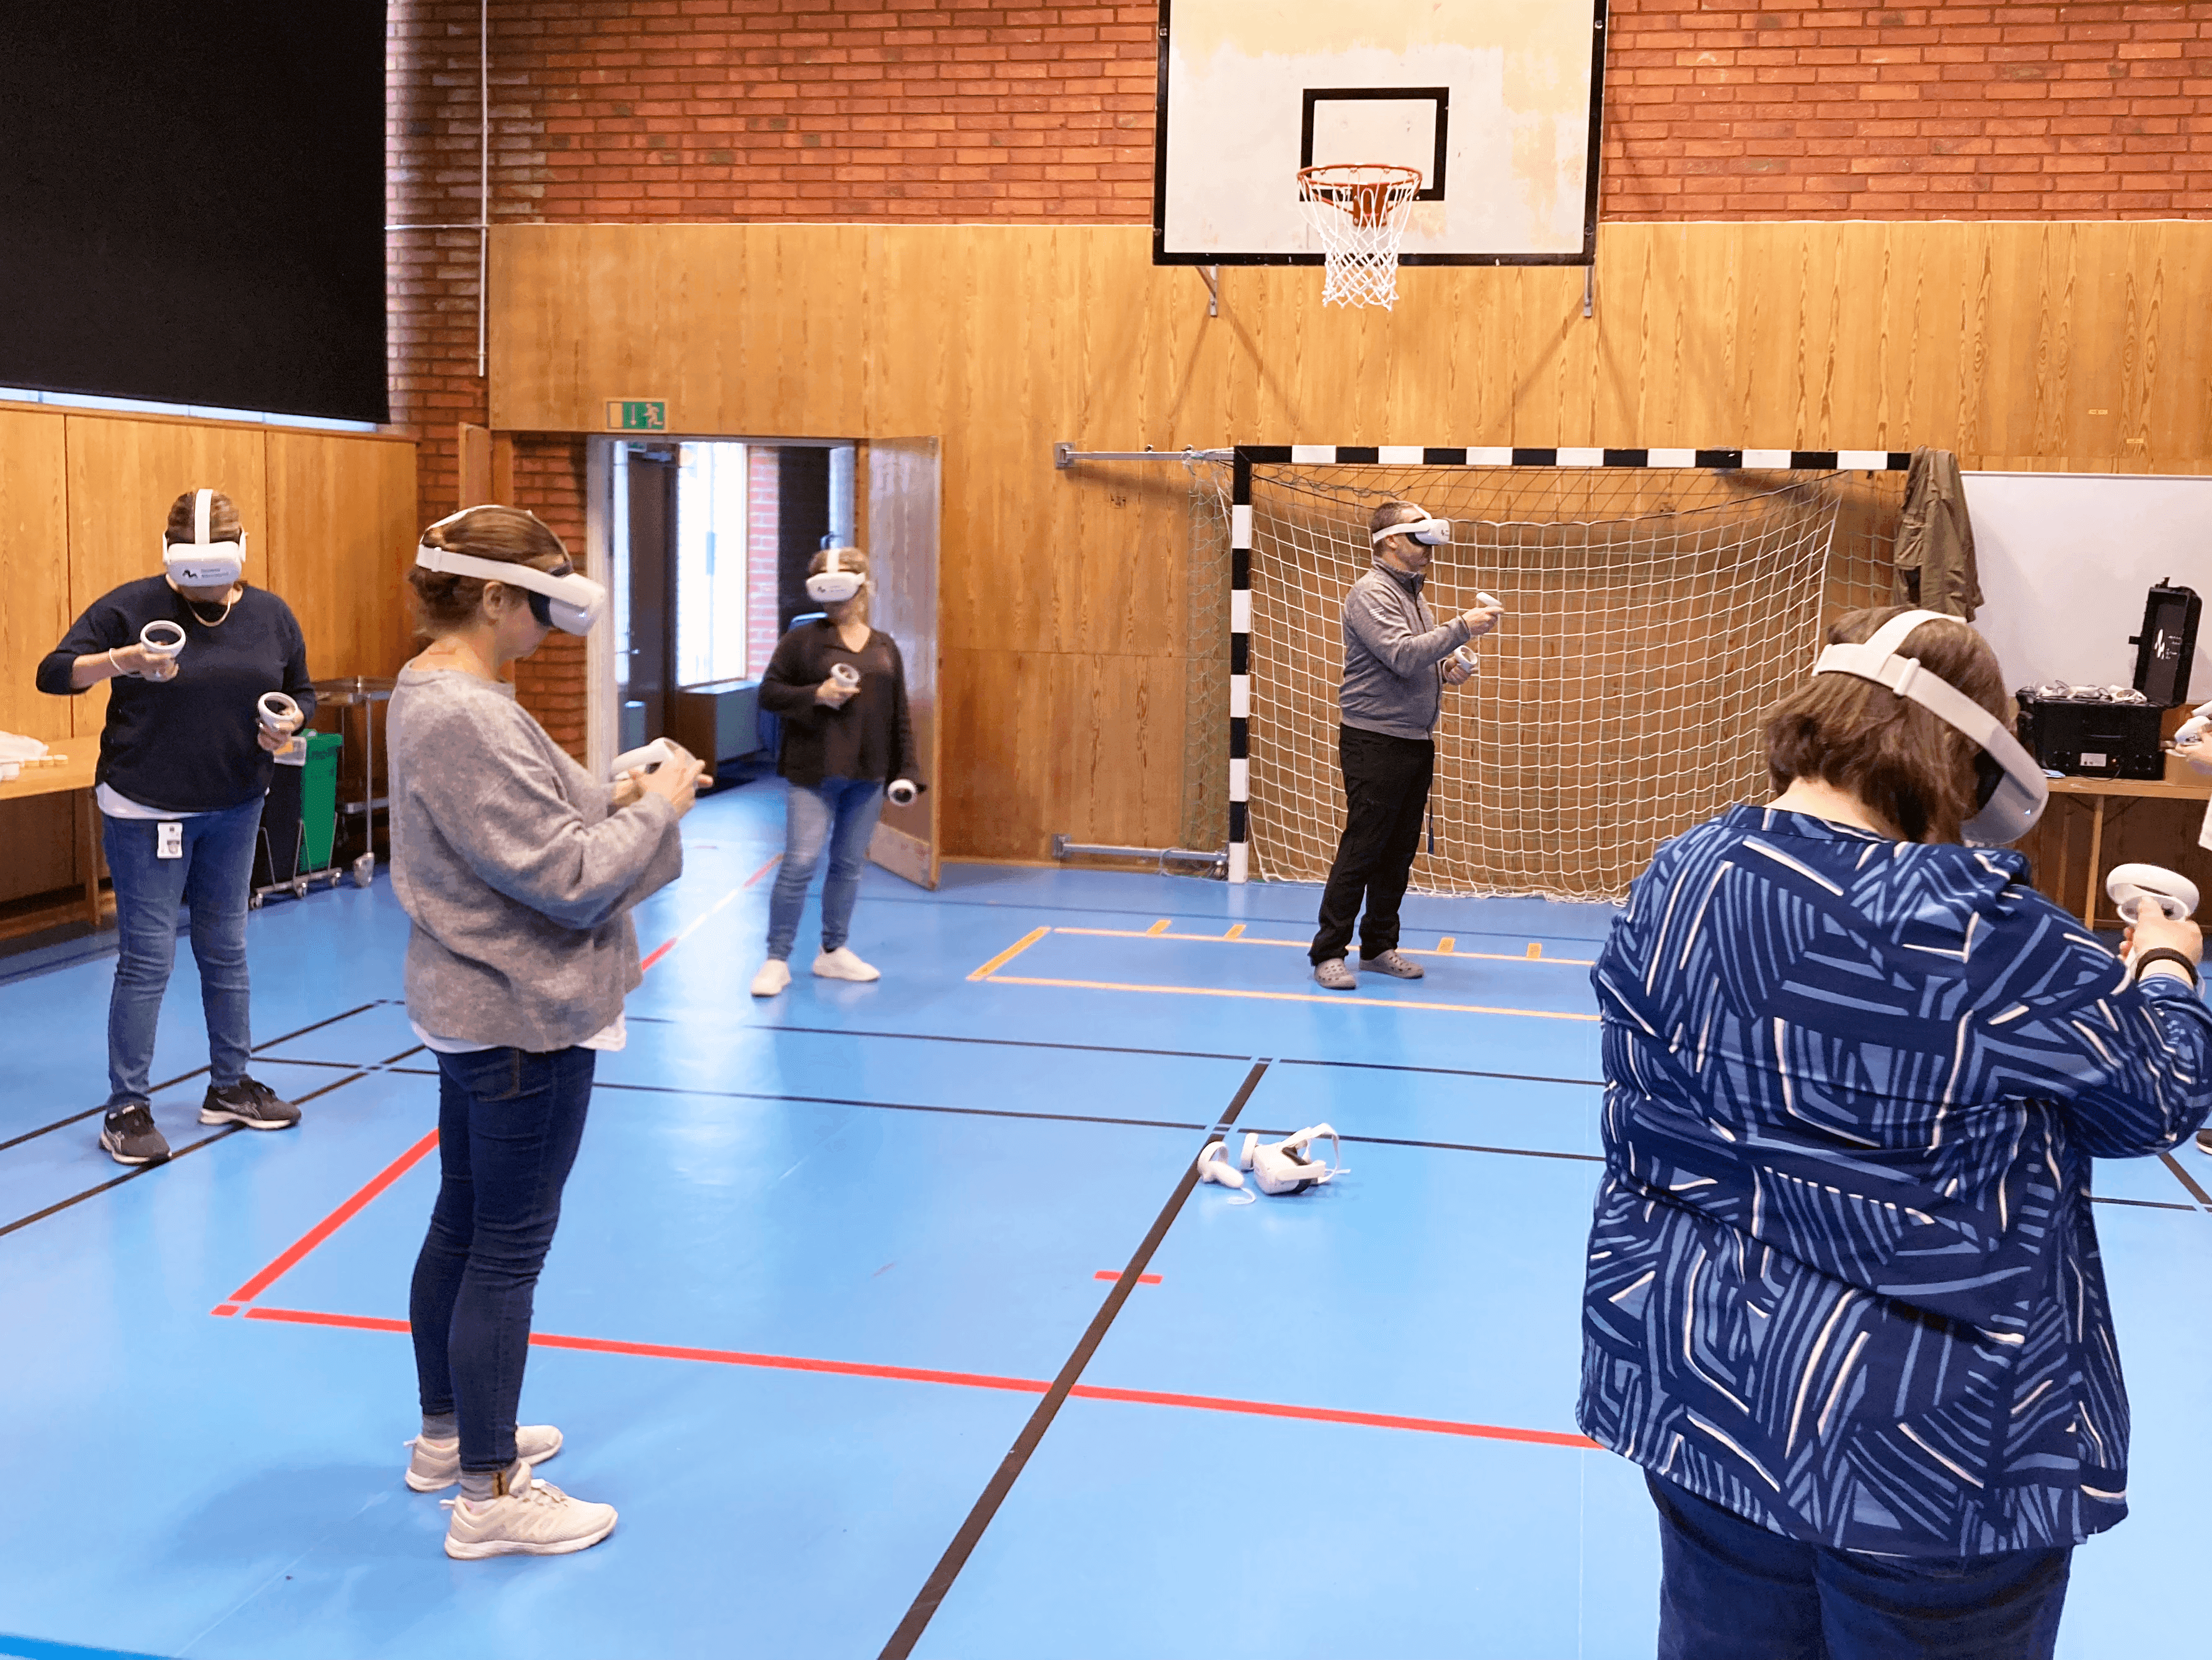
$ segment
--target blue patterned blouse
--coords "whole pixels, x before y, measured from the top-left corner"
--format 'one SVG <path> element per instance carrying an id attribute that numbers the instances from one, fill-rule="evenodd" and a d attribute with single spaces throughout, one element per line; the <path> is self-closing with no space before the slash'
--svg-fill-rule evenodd
<path id="1" fill-rule="evenodd" d="M 1767 1529 L 1819 1545 L 1907 1556 L 1960 1556 L 2074 1544 L 2124 1517 L 2129 1418 L 2089 1202 L 2090 1159 L 2162 1151 L 2197 1128 L 2212 1108 L 2212 1014 L 2180 979 L 2154 976 L 2136 988 L 2112 953 L 2027 885 L 2027 861 L 2009 851 L 1901 842 L 1802 814 L 1741 806 L 1663 845 L 1637 883 L 1593 973 L 1604 1020 L 1606 1171 L 1589 1245 L 1580 1423 L 1601 1444 Z"/>

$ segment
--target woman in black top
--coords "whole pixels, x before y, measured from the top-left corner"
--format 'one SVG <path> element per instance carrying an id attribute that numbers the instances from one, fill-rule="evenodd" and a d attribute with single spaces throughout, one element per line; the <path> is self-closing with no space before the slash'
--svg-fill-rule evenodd
<path id="1" fill-rule="evenodd" d="M 750 988 L 755 996 L 775 996 L 789 984 L 788 960 L 811 879 L 826 842 L 830 867 L 823 885 L 822 950 L 811 966 L 817 976 L 868 982 L 880 976 L 846 946 L 862 866 L 887 794 L 907 801 L 925 787 L 915 779 L 915 756 L 902 660 L 896 642 L 867 623 L 867 556 L 854 547 L 818 551 L 809 566 L 809 590 L 825 607 L 822 620 L 796 625 L 780 641 L 763 677 L 759 700 L 783 721 L 778 769 L 788 784 L 787 849 L 771 898 L 767 958 Z"/>
<path id="2" fill-rule="evenodd" d="M 107 1028 L 111 1091 L 100 1142 L 118 1162 L 136 1166 L 167 1158 L 169 1146 L 152 1119 L 149 1083 L 158 1013 L 173 961 L 179 909 L 187 906 L 210 1042 L 210 1078 L 198 1119 L 272 1130 L 297 1124 L 299 1110 L 246 1074 L 251 1044 L 245 922 L 260 812 L 271 778 L 272 757 L 315 707 L 301 631 L 283 600 L 243 581 L 245 536 L 236 507 L 222 493 L 198 489 L 178 497 L 162 537 L 164 573 L 125 583 L 93 603 L 35 672 L 40 690 L 64 696 L 112 681 L 95 780 L 106 859 L 115 889 L 119 946 Z M 264 694 L 283 691 L 301 712 L 269 731 L 257 705 Z M 173 654 L 155 648 L 182 636 Z"/>

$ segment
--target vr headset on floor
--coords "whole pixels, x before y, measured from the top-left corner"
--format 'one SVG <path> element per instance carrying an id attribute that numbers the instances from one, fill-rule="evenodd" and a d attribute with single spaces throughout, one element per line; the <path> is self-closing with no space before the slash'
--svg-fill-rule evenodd
<path id="1" fill-rule="evenodd" d="M 554 572 L 542 571 L 526 563 L 489 560 L 418 543 L 416 565 L 436 572 L 500 582 L 525 590 L 532 611 L 540 624 L 576 635 L 586 635 L 606 610 L 608 596 L 605 587 L 575 572 L 570 563 Z M 431 530 L 450 524 L 475 508 L 465 508 L 433 524 Z"/>
<path id="2" fill-rule="evenodd" d="M 1972 845 L 1999 846 L 2009 844 L 2034 827 L 2047 805 L 2049 788 L 2041 767 L 1996 716 L 1920 664 L 1919 660 L 1897 654 L 1905 639 L 1925 622 L 1960 620 L 1922 609 L 1905 612 L 1886 623 L 1864 643 L 1830 645 L 1818 657 L 1813 673 L 1846 673 L 1873 682 L 1927 708 L 1979 745 L 1978 812 L 1961 827 L 1965 841 Z"/>

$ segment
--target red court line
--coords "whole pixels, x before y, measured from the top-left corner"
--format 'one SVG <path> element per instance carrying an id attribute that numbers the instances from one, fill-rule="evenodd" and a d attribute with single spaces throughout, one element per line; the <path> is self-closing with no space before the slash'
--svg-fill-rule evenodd
<path id="1" fill-rule="evenodd" d="M 1122 1277 L 1123 1270 L 1100 1270 L 1094 1273 L 1094 1280 L 1117 1281 Z M 1157 1274 L 1145 1273 L 1137 1276 L 1139 1285 L 1158 1285 L 1162 1283 L 1162 1276 Z"/>
<path id="2" fill-rule="evenodd" d="M 708 911 L 657 947 L 641 962 L 641 973 L 649 970 L 692 930 L 720 909 L 738 894 L 751 888 L 780 863 L 782 856 L 777 854 Z"/>
<path id="3" fill-rule="evenodd" d="M 392 1162 L 232 1295 L 231 1301 L 241 1303 L 252 1301 L 415 1165 L 437 1145 L 439 1133 L 434 1128 Z"/>
<path id="4" fill-rule="evenodd" d="M 1600 1450 L 1598 1444 L 1581 1435 L 1466 1422 L 1078 1383 L 1070 1392 L 1072 1396 L 1121 1403 L 1150 1405 L 1505 1441 L 1580 1450 Z M 658 1345 L 533 1332 L 532 1346 L 609 1354 L 935 1384 L 1042 1395 L 1051 1387 L 1045 1380 L 680 1346 Z M 404 1320 L 270 1308 L 246 1310 L 246 1318 L 398 1334 L 410 1329 Z"/>

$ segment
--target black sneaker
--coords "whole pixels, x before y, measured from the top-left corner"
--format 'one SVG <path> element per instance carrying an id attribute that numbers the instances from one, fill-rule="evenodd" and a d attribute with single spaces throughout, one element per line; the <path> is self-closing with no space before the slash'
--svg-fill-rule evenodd
<path id="1" fill-rule="evenodd" d="M 247 1075 L 231 1086 L 209 1088 L 198 1115 L 202 1123 L 236 1122 L 258 1130 L 276 1130 L 296 1127 L 301 1118 L 300 1110 Z"/>
<path id="2" fill-rule="evenodd" d="M 166 1161 L 170 1156 L 170 1146 L 154 1122 L 149 1104 L 135 1102 L 107 1111 L 100 1135 L 100 1143 L 116 1162 L 131 1167 Z"/>

